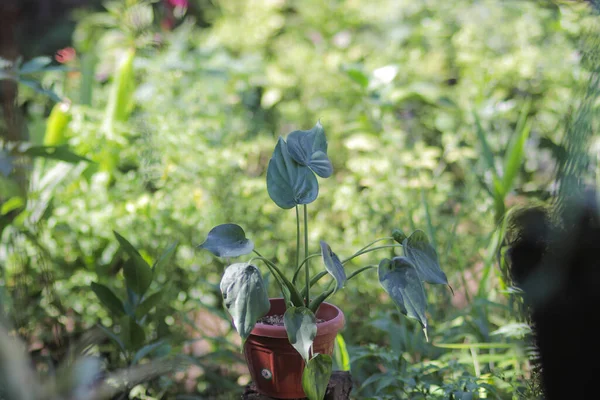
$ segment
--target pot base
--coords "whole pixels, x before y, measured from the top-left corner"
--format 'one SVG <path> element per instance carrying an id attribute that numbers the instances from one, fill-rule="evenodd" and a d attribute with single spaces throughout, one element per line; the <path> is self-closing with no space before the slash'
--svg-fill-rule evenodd
<path id="1" fill-rule="evenodd" d="M 251 376 L 258 392 L 265 395 L 279 399 L 291 399 L 306 398 L 301 383 L 302 374 L 304 369 L 304 361 L 300 355 L 289 342 L 285 327 L 261 324 L 257 324 L 248 338 L 244 346 L 244 352 Z M 317 313 L 317 317 L 326 321 L 317 325 L 317 335 L 313 343 L 313 353 L 332 355 L 336 335 L 343 327 L 345 322 L 343 312 L 333 304 L 323 303 Z M 281 314 L 285 312 L 285 304 L 283 299 L 271 299 L 271 309 L 267 315 Z"/>

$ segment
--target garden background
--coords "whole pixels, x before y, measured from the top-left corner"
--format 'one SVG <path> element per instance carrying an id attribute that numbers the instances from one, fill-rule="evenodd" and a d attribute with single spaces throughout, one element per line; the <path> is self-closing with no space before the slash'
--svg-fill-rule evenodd
<path id="1" fill-rule="evenodd" d="M 95 325 L 106 335 L 93 349 L 104 358 L 98 368 L 109 371 L 177 356 L 187 362 L 177 373 L 151 375 L 124 390 L 131 399 L 233 399 L 249 380 L 238 337 L 223 306 L 218 284 L 227 262 L 197 249 L 213 225 L 238 222 L 260 250 L 283 266 L 292 262 L 296 231 L 293 213 L 281 210 L 267 197 L 265 170 L 278 136 L 322 122 L 335 175 L 320 185 L 319 201 L 310 207 L 311 244 L 323 239 L 341 256 L 349 256 L 371 237 L 389 236 L 394 228 L 408 233 L 420 227 L 430 236 L 454 293 L 444 286 L 428 286 L 429 342 L 416 322 L 403 317 L 380 288 L 376 272 L 359 276 L 330 300 L 343 308 L 347 323 L 336 351 L 336 369 L 351 369 L 356 399 L 532 399 L 539 395 L 531 362 L 530 328 L 521 313 L 521 300 L 508 278 L 504 261 L 506 216 L 520 206 L 546 203 L 557 189 L 557 172 L 569 151 L 574 131 L 589 133 L 574 145 L 594 155 L 599 145 L 591 133 L 596 123 L 598 88 L 591 84 L 597 68 L 597 22 L 590 3 L 570 1 L 430 0 L 156 0 L 23 2 L 9 0 L 2 3 L 0 157 L 0 297 L 4 324 L 23 339 L 41 380 L 56 375 L 69 360 L 69 346 Z M 124 256 L 113 231 L 127 239 L 155 269 L 142 312 L 122 317 L 113 305 L 131 301 L 122 271 Z M 347 267 L 354 269 L 377 261 L 366 254 Z M 594 173 L 595 155 L 584 171 Z M 0 370 L 12 369 L 4 358 Z"/>

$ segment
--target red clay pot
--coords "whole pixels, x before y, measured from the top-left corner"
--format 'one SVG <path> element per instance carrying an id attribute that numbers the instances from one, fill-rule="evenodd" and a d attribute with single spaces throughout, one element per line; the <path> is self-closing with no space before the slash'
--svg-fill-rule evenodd
<path id="1" fill-rule="evenodd" d="M 282 399 L 294 399 L 306 397 L 301 384 L 301 380 L 304 367 L 304 361 L 300 355 L 289 342 L 285 327 L 257 323 L 246 341 L 244 348 L 245 356 L 253 382 L 256 384 L 257 391 L 267 396 Z M 313 353 L 332 355 L 336 335 L 345 325 L 344 313 L 337 307 L 324 301 L 315 316 L 319 319 L 323 318 L 324 322 L 317 324 L 317 335 L 313 343 Z M 283 298 L 272 298 L 270 311 L 267 315 L 281 315 L 285 313 L 285 304 Z"/>

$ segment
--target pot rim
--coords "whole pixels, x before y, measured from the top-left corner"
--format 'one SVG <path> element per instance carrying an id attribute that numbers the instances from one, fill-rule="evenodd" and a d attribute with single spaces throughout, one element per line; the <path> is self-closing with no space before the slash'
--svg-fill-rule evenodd
<path id="1" fill-rule="evenodd" d="M 333 318 L 317 324 L 317 337 L 333 334 L 337 334 L 345 325 L 345 317 L 343 311 L 338 307 L 333 304 L 327 302 L 323 302 L 318 310 L 320 311 L 322 307 L 332 309 L 338 313 Z M 251 335 L 275 338 L 288 338 L 287 332 L 284 325 L 272 325 L 257 323 L 251 332 Z M 280 297 L 276 298 L 270 298 L 271 305 L 274 301 L 283 302 L 283 298 Z"/>

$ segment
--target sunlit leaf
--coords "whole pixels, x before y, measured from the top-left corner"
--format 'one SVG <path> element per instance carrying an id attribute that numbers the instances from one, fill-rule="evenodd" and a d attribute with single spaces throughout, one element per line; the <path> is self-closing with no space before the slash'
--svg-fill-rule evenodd
<path id="1" fill-rule="evenodd" d="M 316 177 L 309 167 L 300 164 L 293 160 L 288 151 L 286 142 L 280 137 L 268 166 L 267 173 L 267 189 L 270 197 L 278 206 L 284 209 L 288 209 L 300 204 L 309 204 L 317 198 L 318 194 L 318 183 Z"/>
<path id="2" fill-rule="evenodd" d="M 259 270 L 255 266 L 245 263 L 238 263 L 230 265 L 226 268 L 220 283 L 220 289 L 222 293 L 225 306 L 232 317 L 237 331 L 244 341 L 249 336 L 257 321 L 261 317 L 267 314 L 270 308 L 269 297 Z"/>
<path id="3" fill-rule="evenodd" d="M 312 311 L 305 307 L 289 307 L 284 314 L 284 323 L 290 343 L 298 351 L 305 361 L 309 360 L 313 342 L 317 332 L 316 318 Z"/>
<path id="4" fill-rule="evenodd" d="M 334 352 L 333 352 L 336 365 L 339 370 L 344 371 L 350 371 L 350 356 L 347 349 L 345 341 L 342 335 L 339 332 L 336 336 L 334 346 Z"/>
<path id="5" fill-rule="evenodd" d="M 198 247 L 209 251 L 218 257 L 235 257 L 247 254 L 253 251 L 254 245 L 252 241 L 246 238 L 244 230 L 239 226 L 235 224 L 223 224 L 215 227 L 210 231 L 205 242 L 198 246 Z"/>
<path id="6" fill-rule="evenodd" d="M 415 267 L 409 259 L 405 257 L 396 257 L 391 260 L 387 259 L 383 259 L 380 263 L 378 273 L 381 285 L 400 309 L 403 314 L 410 318 L 415 319 L 421 324 L 423 328 L 427 328 L 427 319 L 425 314 L 427 305 L 424 289 L 420 278 Z"/>
<path id="7" fill-rule="evenodd" d="M 323 400 L 325 396 L 327 388 L 332 372 L 332 359 L 329 355 L 321 354 L 316 354 L 306 365 L 302 377 L 302 386 L 306 395 L 309 400 Z"/>
<path id="8" fill-rule="evenodd" d="M 420 230 L 415 230 L 408 238 L 404 240 L 403 245 L 405 255 L 413 262 L 422 280 L 429 283 L 436 284 L 448 284 L 447 277 L 440 267 L 436 251 L 430 243 L 426 234 Z"/>
<path id="9" fill-rule="evenodd" d="M 339 290 L 344 286 L 346 279 L 346 274 L 342 264 L 338 256 L 332 251 L 330 247 L 326 242 L 320 241 L 321 248 L 321 252 L 325 266 L 327 270 L 334 278 L 336 282 L 336 286 L 335 291 Z"/>

